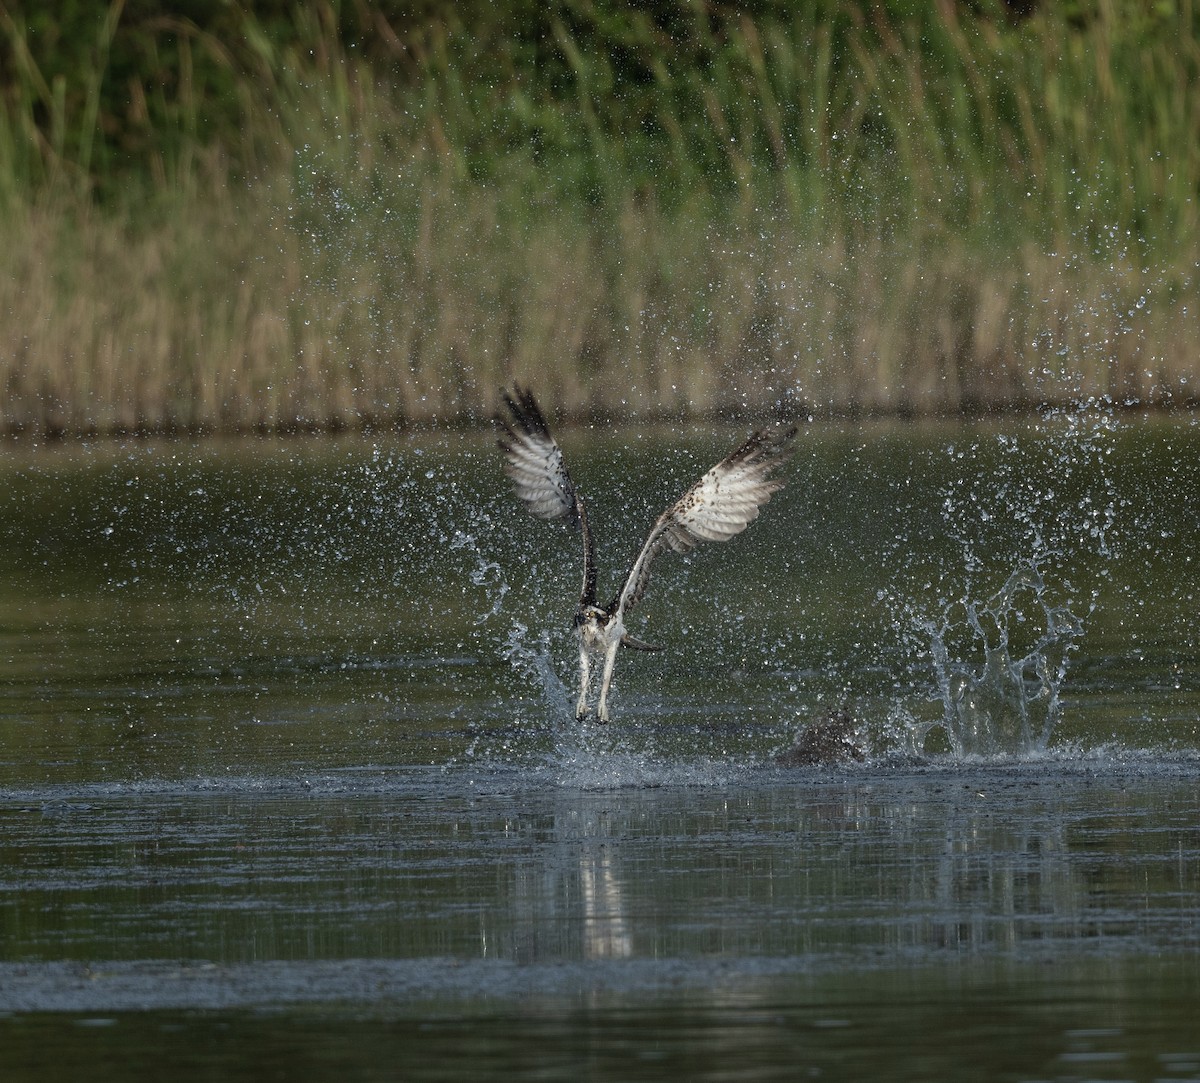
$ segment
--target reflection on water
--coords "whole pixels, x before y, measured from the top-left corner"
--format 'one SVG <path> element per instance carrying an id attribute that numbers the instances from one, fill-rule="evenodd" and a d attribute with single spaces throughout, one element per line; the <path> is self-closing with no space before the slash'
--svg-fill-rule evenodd
<path id="1" fill-rule="evenodd" d="M 900 977 L 890 987 L 864 986 L 857 980 L 780 983 L 766 999 L 747 1002 L 734 994 L 716 1006 L 687 999 L 587 1006 L 526 998 L 513 1008 L 474 1010 L 441 1003 L 421 1014 L 360 1009 L 315 1018 L 309 1013 L 198 1012 L 100 1013 L 72 1019 L 42 1014 L 0 1021 L 0 1064 L 9 1079 L 43 1078 L 52 1069 L 104 1082 L 144 1075 L 143 1065 L 170 1065 L 172 1079 L 346 1078 L 375 1079 L 584 1079 L 609 1080 L 839 1079 L 1059 1081 L 1134 1080 L 1193 1081 L 1200 1077 L 1200 1048 L 1195 1029 L 1196 980 L 1185 967 L 1165 960 L 1137 976 L 1109 966 L 1081 966 L 1069 976 L 1016 970 L 981 985 L 948 971 Z"/>
<path id="2" fill-rule="evenodd" d="M 317 1019 L 338 1072 L 396 1052 L 397 1034 L 408 1035 L 413 1077 L 436 1078 L 473 1066 L 485 1077 L 545 1070 L 551 1049 L 561 1067 L 591 1063 L 597 1078 L 629 1078 L 620 1057 L 590 1061 L 594 1042 L 621 1043 L 629 1056 L 663 1055 L 646 1077 L 719 1079 L 730 1055 L 767 1078 L 792 1078 L 797 1063 L 900 1079 L 970 1078 L 979 1063 L 1008 1065 L 1015 1079 L 1127 1079 L 1132 1066 L 1152 1065 L 1161 1078 L 1196 1079 L 1195 1010 L 1200 1001 L 1200 764 L 1190 759 L 949 768 L 853 767 L 836 776 L 749 767 L 715 784 L 584 791 L 535 769 L 334 773 L 304 785 L 258 780 L 9 792 L 0 800 L 0 1062 L 21 1052 L 27 1069 L 5 1079 L 32 1079 L 38 1044 L 75 1020 L 109 1020 L 117 1035 L 87 1035 L 84 1048 L 122 1041 L 153 1051 L 170 1025 L 208 1067 L 254 1063 L 251 1047 Z M 216 1019 L 229 1028 L 226 1042 L 205 1046 Z M 267 1016 L 236 1014 L 251 1006 L 275 1009 Z M 155 1008 L 140 1025 L 126 1012 Z"/>
<path id="3" fill-rule="evenodd" d="M 248 783 L 207 796 L 189 789 L 94 791 L 68 801 L 38 792 L 5 798 L 0 917 L 7 932 L 2 957 L 14 962 L 56 959 L 195 959 L 226 964 L 287 959 L 431 956 L 551 964 L 623 959 L 802 959 L 804 967 L 901 959 L 920 965 L 950 953 L 1043 952 L 1064 947 L 1113 953 L 1200 947 L 1200 802 L 1191 761 L 1119 769 L 1113 782 L 1078 767 L 862 772 L 823 782 L 777 770 L 752 771 L 718 786 L 599 792 L 543 787 L 536 773 L 408 773 L 392 780 L 334 776 L 300 789 Z"/>
<path id="4" fill-rule="evenodd" d="M 509 937 L 499 937 L 494 944 L 485 943 L 483 955 L 512 959 L 522 963 L 628 958 L 634 955 L 630 924 L 626 914 L 626 880 L 619 847 L 613 834 L 612 811 L 583 804 L 550 813 L 551 823 L 532 828 L 534 836 L 545 834 L 551 843 L 543 860 L 512 870 L 511 896 L 504 899 L 505 909 L 511 908 L 511 923 L 505 919 Z"/>

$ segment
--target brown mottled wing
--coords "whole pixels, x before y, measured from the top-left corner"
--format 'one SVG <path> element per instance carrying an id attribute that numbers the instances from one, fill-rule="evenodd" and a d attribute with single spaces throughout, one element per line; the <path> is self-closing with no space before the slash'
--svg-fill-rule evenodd
<path id="1" fill-rule="evenodd" d="M 581 605 L 595 605 L 596 585 L 594 543 L 588 523 L 585 504 L 572 483 L 561 452 L 531 391 L 514 384 L 511 394 L 507 391 L 501 392 L 510 417 L 496 418 L 504 431 L 497 442 L 505 457 L 504 469 L 511 481 L 518 498 L 530 513 L 539 518 L 550 520 L 568 518 L 581 527 L 584 549 L 584 568 Z"/>
<path id="2" fill-rule="evenodd" d="M 648 584 L 650 565 L 658 554 L 669 548 L 676 552 L 686 552 L 702 541 L 724 542 L 742 532 L 758 515 L 760 509 L 783 484 L 783 480 L 771 475 L 788 459 L 797 430 L 793 427 L 786 429 L 766 429 L 756 432 L 731 454 L 709 471 L 657 520 L 628 574 L 621 590 L 611 609 L 625 613 L 640 600 Z"/>

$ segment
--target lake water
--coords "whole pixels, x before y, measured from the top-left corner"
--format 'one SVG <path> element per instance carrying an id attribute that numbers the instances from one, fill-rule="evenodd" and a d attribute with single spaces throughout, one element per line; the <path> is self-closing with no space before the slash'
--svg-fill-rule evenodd
<path id="1" fill-rule="evenodd" d="M 0 465 L 0 1078 L 365 1079 L 390 1078 L 1200 1080 L 1200 689 L 1196 633 L 1200 434 L 1191 417 L 1148 418 L 1092 409 L 992 424 L 812 424 L 803 430 L 787 484 L 743 538 L 661 561 L 630 631 L 665 648 L 619 659 L 609 727 L 574 724 L 572 611 L 578 588 L 577 538 L 526 517 L 508 492 L 489 434 L 3 447 Z M 601 593 L 608 593 L 658 511 L 744 435 L 740 429 L 568 431 L 561 440 L 600 533 Z M 805 730 L 844 711 L 863 759 L 794 767 L 777 760 Z"/>

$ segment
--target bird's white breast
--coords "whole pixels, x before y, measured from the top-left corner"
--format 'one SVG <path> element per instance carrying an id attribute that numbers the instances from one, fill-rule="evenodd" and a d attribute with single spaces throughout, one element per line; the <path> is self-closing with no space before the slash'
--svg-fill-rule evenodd
<path id="1" fill-rule="evenodd" d="M 590 652 L 602 654 L 614 643 L 619 642 L 625 631 L 624 624 L 618 617 L 607 618 L 589 615 L 579 626 L 578 630 L 584 647 Z"/>

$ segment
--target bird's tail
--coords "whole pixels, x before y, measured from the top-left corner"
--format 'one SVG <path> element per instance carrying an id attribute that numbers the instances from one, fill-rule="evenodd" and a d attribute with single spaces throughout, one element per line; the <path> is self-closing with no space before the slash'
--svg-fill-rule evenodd
<path id="1" fill-rule="evenodd" d="M 627 634 L 621 637 L 621 642 L 624 647 L 640 651 L 651 652 L 657 652 L 663 649 L 661 646 L 651 645 L 637 639 Z"/>

